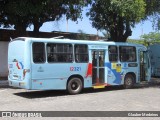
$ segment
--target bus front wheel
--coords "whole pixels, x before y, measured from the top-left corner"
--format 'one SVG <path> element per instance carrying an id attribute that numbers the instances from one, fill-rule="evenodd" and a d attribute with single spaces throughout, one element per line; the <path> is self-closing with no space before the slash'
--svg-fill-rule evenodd
<path id="1" fill-rule="evenodd" d="M 129 74 L 128 73 L 125 77 L 124 84 L 124 88 L 129 89 L 133 87 L 135 82 L 133 75 Z"/>
<path id="2" fill-rule="evenodd" d="M 81 92 L 83 87 L 82 82 L 80 78 L 78 78 L 74 77 L 76 78 L 71 78 L 68 83 L 67 85 L 67 89 L 68 93 L 73 95 L 76 94 L 80 93 Z"/>

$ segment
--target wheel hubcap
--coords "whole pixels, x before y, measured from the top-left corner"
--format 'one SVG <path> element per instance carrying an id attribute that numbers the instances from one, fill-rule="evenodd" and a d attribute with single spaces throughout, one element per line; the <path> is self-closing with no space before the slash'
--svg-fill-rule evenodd
<path id="1" fill-rule="evenodd" d="M 79 86 L 78 85 L 76 82 L 73 82 L 71 86 L 72 90 L 77 90 Z"/>
<path id="2" fill-rule="evenodd" d="M 131 85 L 132 83 L 132 79 L 130 78 L 129 77 L 126 81 L 127 85 Z"/>

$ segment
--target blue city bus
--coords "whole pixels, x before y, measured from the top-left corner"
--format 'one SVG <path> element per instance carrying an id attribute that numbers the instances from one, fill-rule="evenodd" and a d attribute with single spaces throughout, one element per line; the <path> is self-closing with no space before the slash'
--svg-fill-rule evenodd
<path id="1" fill-rule="evenodd" d="M 22 37 L 13 39 L 9 44 L 8 51 L 8 67 L 9 71 L 8 78 L 10 86 L 32 90 L 67 90 L 71 94 L 77 94 L 81 92 L 83 88 L 93 88 L 97 89 L 99 88 L 103 88 L 107 86 L 122 85 L 126 88 L 131 88 L 137 83 L 144 81 L 150 81 L 151 75 L 151 71 L 150 60 L 148 56 L 147 48 L 144 46 L 139 44 L 135 44 L 118 42 L 94 41 L 75 40 L 55 38 L 36 38 Z"/>

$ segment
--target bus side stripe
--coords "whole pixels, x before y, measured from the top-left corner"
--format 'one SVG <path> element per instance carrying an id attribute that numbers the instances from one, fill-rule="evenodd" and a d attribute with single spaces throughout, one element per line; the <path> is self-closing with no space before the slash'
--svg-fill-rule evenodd
<path id="1" fill-rule="evenodd" d="M 20 68 L 18 62 L 17 61 L 16 65 L 19 70 Z"/>
<path id="2" fill-rule="evenodd" d="M 23 70 L 24 67 L 22 63 L 23 62 L 19 62 Z"/>
<path id="3" fill-rule="evenodd" d="M 89 76 L 93 77 L 92 76 L 92 63 L 89 63 L 87 69 L 86 78 Z"/>
<path id="4" fill-rule="evenodd" d="M 18 69 L 23 69 L 24 66 L 23 66 L 22 62 L 16 62 L 16 65 Z"/>

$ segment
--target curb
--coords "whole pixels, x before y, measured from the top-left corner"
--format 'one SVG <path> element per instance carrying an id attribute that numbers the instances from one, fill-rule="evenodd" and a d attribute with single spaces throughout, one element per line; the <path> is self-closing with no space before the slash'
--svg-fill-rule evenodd
<path id="1" fill-rule="evenodd" d="M 0 88 L 5 87 L 9 87 L 9 85 L 8 80 L 0 80 Z"/>

